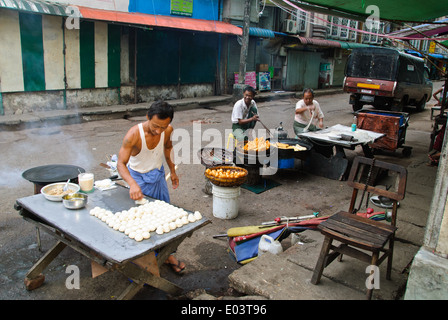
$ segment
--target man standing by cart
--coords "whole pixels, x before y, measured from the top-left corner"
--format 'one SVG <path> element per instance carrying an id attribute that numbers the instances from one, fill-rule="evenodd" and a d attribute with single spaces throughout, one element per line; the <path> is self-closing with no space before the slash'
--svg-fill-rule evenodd
<path id="1" fill-rule="evenodd" d="M 256 93 L 254 88 L 250 86 L 246 86 L 243 92 L 243 98 L 237 101 L 234 105 L 232 114 L 231 118 L 232 124 L 232 132 L 235 138 L 239 142 L 244 142 L 248 139 L 247 130 L 252 129 L 255 127 L 257 121 L 259 120 L 258 109 L 254 99 Z"/>
<path id="2" fill-rule="evenodd" d="M 173 189 L 177 188 L 179 184 L 179 180 L 175 170 L 175 166 L 171 158 L 171 152 L 173 147 L 171 139 L 173 128 L 170 124 L 173 118 L 174 112 L 173 108 L 169 103 L 158 101 L 152 104 L 148 111 L 146 116 L 147 120 L 132 127 L 125 136 L 118 155 L 117 169 L 121 177 L 127 182 L 130 187 L 130 198 L 137 201 L 142 199 L 144 195 L 167 202 L 170 201 L 163 163 L 164 157 L 170 170 Z M 179 262 L 171 255 L 166 262 L 171 265 L 174 271 L 180 272 L 185 268 L 185 264 Z"/>

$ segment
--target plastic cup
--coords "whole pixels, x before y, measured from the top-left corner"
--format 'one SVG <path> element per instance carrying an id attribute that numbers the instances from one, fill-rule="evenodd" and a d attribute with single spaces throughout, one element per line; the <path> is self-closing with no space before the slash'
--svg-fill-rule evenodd
<path id="1" fill-rule="evenodd" d="M 92 191 L 94 187 L 94 174 L 92 173 L 80 173 L 78 176 L 78 183 L 80 187 L 81 191 L 88 192 Z"/>

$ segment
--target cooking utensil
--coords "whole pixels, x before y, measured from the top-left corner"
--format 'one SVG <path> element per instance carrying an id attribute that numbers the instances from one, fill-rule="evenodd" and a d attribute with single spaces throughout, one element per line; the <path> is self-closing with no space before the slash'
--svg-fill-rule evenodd
<path id="1" fill-rule="evenodd" d="M 79 209 L 83 208 L 87 204 L 88 196 L 84 194 L 78 193 L 73 193 L 62 196 L 62 199 L 64 206 L 69 209 Z"/>
<path id="2" fill-rule="evenodd" d="M 265 124 L 264 126 L 264 124 L 260 119 L 258 120 L 260 123 L 266 130 L 271 137 L 274 138 L 274 136 L 266 126 Z"/>
<path id="3" fill-rule="evenodd" d="M 288 135 L 287 131 L 283 129 L 283 126 L 281 121 L 279 127 L 276 128 L 274 132 L 274 135 L 278 140 L 283 139 L 287 139 L 287 135 Z"/>
<path id="4" fill-rule="evenodd" d="M 100 167 L 101 166 L 105 168 L 110 169 L 112 168 L 108 165 L 104 163 L 100 163 Z"/>
<path id="5" fill-rule="evenodd" d="M 64 192 L 68 190 L 68 184 L 70 181 L 70 180 L 69 178 L 63 188 L 63 190 Z"/>

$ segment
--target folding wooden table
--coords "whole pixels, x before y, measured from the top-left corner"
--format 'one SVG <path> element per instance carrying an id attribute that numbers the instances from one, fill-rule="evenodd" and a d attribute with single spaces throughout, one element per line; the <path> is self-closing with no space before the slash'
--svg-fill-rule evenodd
<path id="1" fill-rule="evenodd" d="M 62 202 L 53 202 L 48 200 L 41 194 L 31 196 L 18 199 L 15 206 L 23 218 L 41 228 L 58 240 L 56 244 L 29 270 L 26 276 L 25 281 L 28 290 L 32 290 L 40 286 L 44 279 L 42 272 L 58 255 L 66 246 L 70 247 L 84 255 L 101 268 L 113 271 L 118 271 L 133 281 L 117 299 L 130 299 L 142 288 L 145 283 L 173 295 L 177 295 L 182 292 L 182 288 L 160 277 L 159 268 L 171 253 L 175 251 L 185 238 L 190 236 L 196 230 L 211 222 L 204 217 L 200 220 L 183 226 L 161 236 L 152 231 L 149 239 L 138 242 L 130 238 L 123 233 L 113 229 L 99 219 L 89 214 L 90 210 L 97 206 L 115 212 L 123 211 L 136 206 L 134 201 L 130 199 L 128 189 L 118 186 L 117 188 L 105 191 L 96 190 L 88 195 L 88 202 L 85 208 L 74 210 L 70 210 L 64 207 Z M 155 199 L 146 198 L 151 202 Z"/>

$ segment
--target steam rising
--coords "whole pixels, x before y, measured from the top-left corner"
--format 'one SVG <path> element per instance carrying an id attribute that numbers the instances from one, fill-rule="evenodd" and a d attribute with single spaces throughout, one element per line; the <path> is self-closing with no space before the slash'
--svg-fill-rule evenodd
<path id="1" fill-rule="evenodd" d="M 22 173 L 28 169 L 39 166 L 53 164 L 64 164 L 80 166 L 88 171 L 94 162 L 94 158 L 91 152 L 91 148 L 83 136 L 81 131 L 79 136 L 73 136 L 60 130 L 58 126 L 47 126 L 45 125 L 38 128 L 33 128 L 15 132 L 1 132 L 2 138 L 0 144 L 1 155 L 0 178 L 0 187 L 5 187 L 12 188 L 24 186 L 30 183 L 22 177 Z"/>

